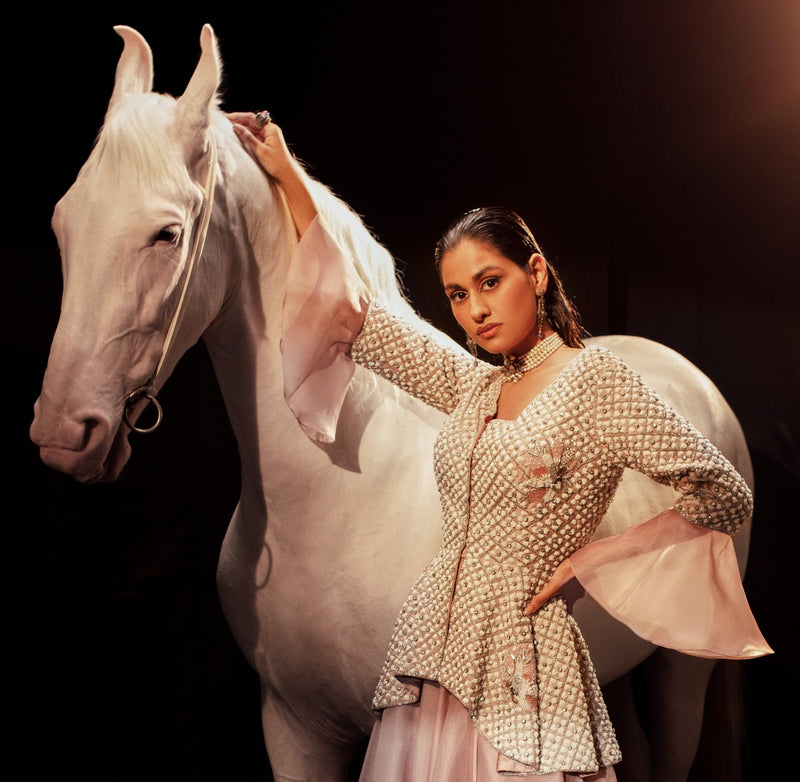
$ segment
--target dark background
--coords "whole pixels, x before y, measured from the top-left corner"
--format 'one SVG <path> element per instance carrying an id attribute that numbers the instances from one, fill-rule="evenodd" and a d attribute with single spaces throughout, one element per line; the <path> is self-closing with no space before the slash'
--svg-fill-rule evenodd
<path id="1" fill-rule="evenodd" d="M 355 208 L 397 258 L 412 299 L 423 314 L 456 336 L 431 269 L 431 248 L 447 221 L 465 209 L 492 202 L 511 206 L 524 216 L 562 275 L 592 334 L 627 333 L 659 340 L 686 355 L 715 381 L 741 419 L 756 472 L 756 509 L 746 587 L 757 618 L 776 655 L 737 665 L 747 717 L 745 777 L 758 781 L 794 767 L 798 623 L 793 597 L 800 453 L 798 440 L 800 236 L 800 2 L 724 0 L 481 3 L 417 1 L 394 6 L 365 2 L 242 5 L 183 12 L 120 3 L 114 11 L 46 13 L 32 4 L 5 26 L 3 147 L 2 328 L 5 465 L 3 703 L 7 720 L 1 764 L 14 780 L 70 771 L 85 780 L 270 779 L 260 733 L 258 684 L 230 638 L 216 600 L 214 574 L 219 546 L 238 491 L 238 459 L 205 352 L 200 345 L 185 357 L 161 395 L 167 418 L 157 434 L 137 440 L 129 467 L 114 486 L 82 486 L 41 466 L 27 433 L 59 310 L 60 268 L 49 220 L 54 204 L 74 179 L 102 122 L 122 44 L 111 25 L 129 24 L 144 34 L 154 50 L 156 90 L 179 95 L 197 64 L 201 23 L 214 25 L 225 65 L 225 109 L 270 110 L 310 170 Z"/>

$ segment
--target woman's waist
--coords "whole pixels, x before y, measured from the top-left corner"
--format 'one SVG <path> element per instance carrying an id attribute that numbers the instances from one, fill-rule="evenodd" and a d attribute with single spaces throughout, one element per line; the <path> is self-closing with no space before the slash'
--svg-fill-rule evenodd
<path id="1" fill-rule="evenodd" d="M 453 564 L 460 570 L 465 567 L 478 570 L 500 578 L 521 574 L 534 581 L 543 577 L 548 579 L 557 566 L 591 539 L 591 532 L 584 531 L 549 530 L 547 534 L 539 534 L 537 530 L 514 529 L 503 530 L 482 527 L 469 529 L 451 537 L 446 536 L 434 561 Z"/>

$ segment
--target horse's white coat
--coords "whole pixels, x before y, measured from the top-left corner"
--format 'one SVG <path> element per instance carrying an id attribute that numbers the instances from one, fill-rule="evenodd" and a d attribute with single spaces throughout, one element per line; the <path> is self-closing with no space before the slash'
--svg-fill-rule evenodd
<path id="1" fill-rule="evenodd" d="M 342 780 L 351 751 L 371 726 L 370 699 L 394 618 L 411 584 L 437 547 L 440 520 L 430 456 L 441 416 L 358 367 L 347 396 L 335 444 L 323 447 L 306 439 L 284 403 L 279 345 L 281 305 L 287 269 L 296 238 L 282 197 L 240 145 L 216 105 L 220 66 L 214 34 L 207 25 L 201 34 L 202 56 L 185 93 L 178 99 L 152 93 L 152 55 L 146 42 L 130 28 L 117 28 L 125 43 L 104 127 L 76 181 L 56 207 L 53 223 L 62 252 L 64 280 L 62 310 L 31 431 L 45 462 L 84 481 L 115 480 L 129 457 L 128 432 L 121 420 L 126 395 L 146 381 L 156 366 L 186 266 L 189 238 L 198 213 L 210 134 L 216 138 L 219 157 L 218 183 L 207 244 L 194 273 L 162 379 L 167 378 L 182 354 L 202 336 L 206 341 L 241 453 L 241 497 L 226 534 L 219 561 L 218 586 L 226 616 L 241 648 L 262 681 L 264 734 L 276 780 Z M 597 339 L 619 353 L 714 441 L 752 482 L 749 459 L 739 425 L 717 390 L 696 368 L 668 348 L 635 337 Z M 351 210 L 314 182 L 321 207 L 372 292 L 428 330 L 400 293 L 391 259 Z M 586 633 L 602 681 L 612 681 L 649 655 L 653 649 L 585 601 L 579 601 L 576 613 Z M 639 476 L 627 475 L 600 532 L 605 535 L 649 517 L 671 503 L 671 492 Z M 740 562 L 746 559 L 747 533 L 739 535 Z M 165 229 L 182 231 L 183 241 L 171 244 Z M 682 657 L 688 671 L 695 661 Z"/>

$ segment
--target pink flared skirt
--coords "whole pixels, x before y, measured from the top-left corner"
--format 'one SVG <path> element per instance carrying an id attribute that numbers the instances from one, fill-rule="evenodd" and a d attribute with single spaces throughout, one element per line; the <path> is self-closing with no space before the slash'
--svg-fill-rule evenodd
<path id="1" fill-rule="evenodd" d="M 561 772 L 538 775 L 530 772 L 528 768 L 500 755 L 474 727 L 464 706 L 442 686 L 426 680 L 422 684 L 420 699 L 416 704 L 386 708 L 373 728 L 358 782 L 500 782 L 512 779 L 527 779 L 533 782 L 616 782 L 615 771 L 609 767 L 587 777 Z"/>

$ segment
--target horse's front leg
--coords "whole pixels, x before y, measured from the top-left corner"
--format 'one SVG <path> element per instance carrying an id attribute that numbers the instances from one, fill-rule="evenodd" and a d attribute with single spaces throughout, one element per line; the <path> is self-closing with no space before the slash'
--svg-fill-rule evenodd
<path id="1" fill-rule="evenodd" d="M 262 696 L 262 723 L 265 742 L 275 782 L 347 782 L 356 777 L 351 766 L 365 737 L 344 731 L 342 724 L 324 726 L 321 720 L 313 725 L 299 718 L 284 698 L 268 692 Z"/>

